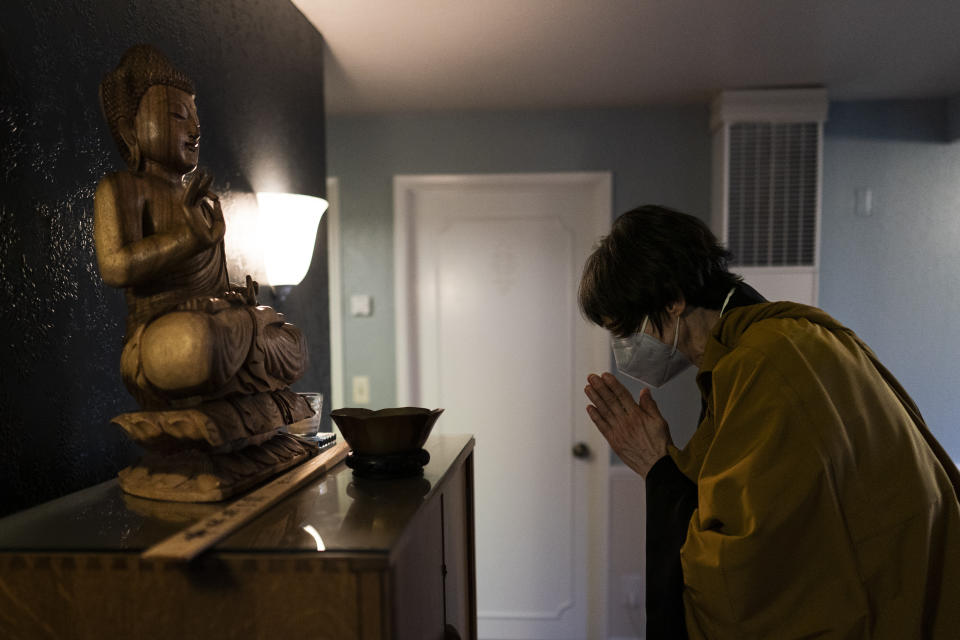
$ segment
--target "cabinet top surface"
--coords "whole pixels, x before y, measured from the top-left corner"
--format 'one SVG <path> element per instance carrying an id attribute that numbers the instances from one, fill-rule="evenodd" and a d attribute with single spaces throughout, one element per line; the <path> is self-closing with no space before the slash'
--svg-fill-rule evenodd
<path id="1" fill-rule="evenodd" d="M 357 479 L 344 463 L 305 484 L 293 494 L 263 512 L 214 547 L 219 552 L 389 552 L 407 524 L 422 504 L 435 493 L 457 461 L 473 448 L 473 438 L 468 435 L 433 435 L 425 446 L 431 457 L 421 477 L 387 480 Z M 216 503 L 180 503 L 149 500 L 125 494 L 114 479 L 7 517 L 0 520 L 0 552 L 140 552 L 228 505 L 231 501 Z"/>

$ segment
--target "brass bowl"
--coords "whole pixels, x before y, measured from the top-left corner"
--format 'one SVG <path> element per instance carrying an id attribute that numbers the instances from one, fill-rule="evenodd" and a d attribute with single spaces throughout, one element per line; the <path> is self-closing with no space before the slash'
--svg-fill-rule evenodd
<path id="1" fill-rule="evenodd" d="M 342 408 L 331 411 L 331 417 L 337 425 L 344 439 L 356 455 L 365 456 L 379 456 L 418 451 L 422 448 L 443 409 L 428 409 L 416 407 L 382 409 L 377 411 L 361 408 Z"/>

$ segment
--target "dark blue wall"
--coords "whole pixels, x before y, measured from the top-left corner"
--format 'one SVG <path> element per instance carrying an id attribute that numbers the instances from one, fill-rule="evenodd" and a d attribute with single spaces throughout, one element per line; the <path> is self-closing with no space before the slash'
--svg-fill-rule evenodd
<path id="1" fill-rule="evenodd" d="M 115 66 L 128 46 L 143 42 L 157 46 L 195 82 L 203 134 L 200 163 L 214 174 L 218 192 L 273 189 L 322 196 L 325 191 L 322 37 L 288 0 L 146 1 L 105 0 L 51 1 L 41 2 L 3 2 L 0 11 L 0 311 L 0 515 L 109 479 L 140 453 L 109 420 L 118 413 L 136 408 L 120 381 L 119 364 L 125 309 L 122 293 L 101 283 L 93 247 L 92 197 L 99 178 L 123 166 L 99 110 L 97 91 L 102 76 Z M 321 224 L 311 272 L 281 307 L 290 320 L 305 330 L 310 345 L 311 369 L 295 388 L 320 390 L 329 398 L 329 343 L 325 224 Z"/>

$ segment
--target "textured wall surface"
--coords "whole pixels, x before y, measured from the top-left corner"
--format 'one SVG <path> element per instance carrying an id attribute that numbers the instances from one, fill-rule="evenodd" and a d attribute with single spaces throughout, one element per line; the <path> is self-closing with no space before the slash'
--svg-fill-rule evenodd
<path id="1" fill-rule="evenodd" d="M 122 293 L 102 284 L 94 256 L 92 198 L 99 178 L 123 166 L 99 110 L 97 91 L 102 76 L 116 65 L 127 46 L 143 42 L 155 45 L 195 81 L 202 132 L 200 163 L 215 175 L 215 189 L 222 193 L 272 189 L 324 196 L 325 186 L 322 74 L 322 37 L 288 0 L 225 0 L 216 2 L 92 0 L 5 3 L 0 6 L 0 238 L 0 354 L 0 515 L 109 479 L 140 453 L 110 421 L 111 416 L 136 407 L 120 381 L 119 366 L 125 311 Z M 295 388 L 329 392 L 329 341 L 325 226 L 322 222 L 310 274 L 280 307 L 308 335 L 311 369 Z"/>
<path id="2" fill-rule="evenodd" d="M 960 382 L 956 361 L 960 348 L 956 321 L 960 314 L 960 217 L 960 142 L 949 142 L 948 99 L 846 102 L 832 103 L 825 131 L 823 208 L 820 287 L 820 307 L 859 333 L 915 400 L 929 426 L 956 463 L 960 461 L 957 390 Z M 870 216 L 857 215 L 855 192 L 859 189 L 871 189 L 873 210 Z"/>

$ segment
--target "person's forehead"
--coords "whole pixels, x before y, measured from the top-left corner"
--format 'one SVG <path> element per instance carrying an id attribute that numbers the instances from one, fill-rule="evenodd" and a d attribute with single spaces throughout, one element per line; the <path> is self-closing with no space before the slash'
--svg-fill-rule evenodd
<path id="1" fill-rule="evenodd" d="M 653 327 L 649 316 L 644 316 L 638 329 L 637 332 L 642 331 L 648 333 L 653 333 Z M 614 322 L 612 319 L 606 316 L 601 316 L 601 326 L 606 330 L 612 333 L 614 332 L 613 328 Z"/>
<path id="2" fill-rule="evenodd" d="M 613 334 L 613 327 L 614 323 L 612 318 L 605 316 L 600 316 L 600 326 Z M 640 327 L 650 326 L 650 316 L 644 316 L 640 323 Z"/>

